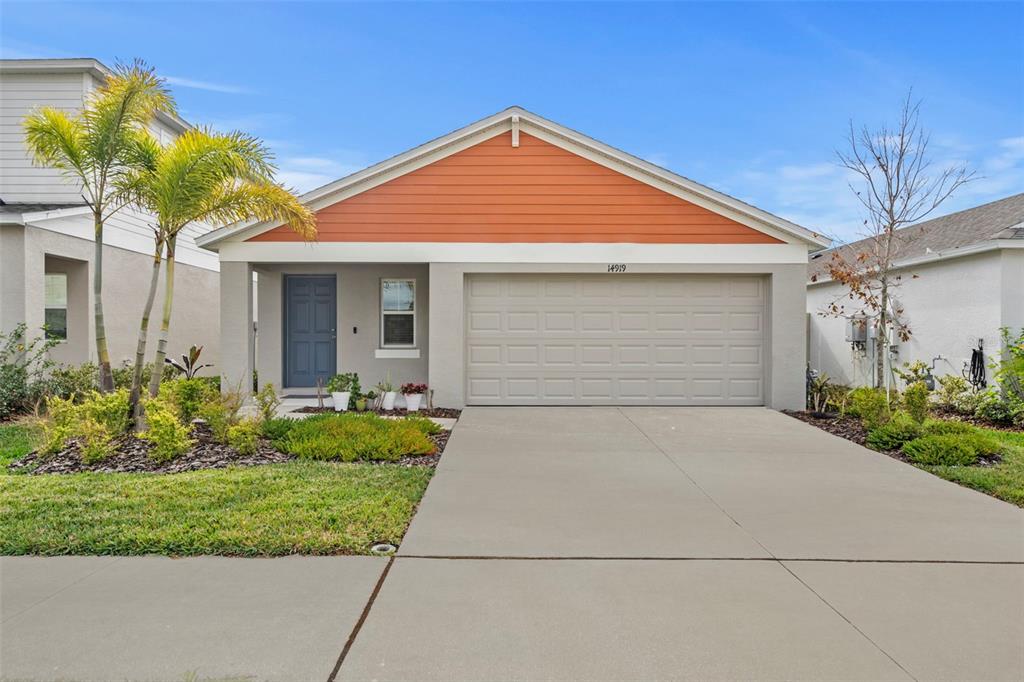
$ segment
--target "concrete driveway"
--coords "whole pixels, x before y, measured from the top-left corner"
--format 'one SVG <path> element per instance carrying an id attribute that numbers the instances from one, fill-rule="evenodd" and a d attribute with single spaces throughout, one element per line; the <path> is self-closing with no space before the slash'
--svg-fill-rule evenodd
<path id="1" fill-rule="evenodd" d="M 457 680 L 884 679 L 1024 680 L 1024 514 L 1020 509 L 951 484 L 766 409 L 487 408 L 466 410 L 396 558 L 371 558 L 203 559 L 17 558 L 0 561 L 0 677 L 7 679 L 90 679 L 181 680 L 194 671 L 196 679 L 351 680 Z"/>

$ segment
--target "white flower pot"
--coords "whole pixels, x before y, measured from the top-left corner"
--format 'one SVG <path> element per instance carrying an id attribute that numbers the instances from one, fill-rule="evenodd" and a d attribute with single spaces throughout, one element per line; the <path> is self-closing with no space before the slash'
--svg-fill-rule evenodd
<path id="1" fill-rule="evenodd" d="M 406 406 L 408 411 L 413 412 L 419 411 L 422 402 L 423 394 L 406 394 L 405 397 Z"/>
<path id="2" fill-rule="evenodd" d="M 382 410 L 393 410 L 394 408 L 395 402 L 397 395 L 395 391 L 384 392 L 382 403 Z"/>
<path id="3" fill-rule="evenodd" d="M 347 411 L 349 404 L 351 393 L 347 391 L 345 392 L 332 392 L 331 394 L 334 405 L 334 409 L 336 412 Z"/>

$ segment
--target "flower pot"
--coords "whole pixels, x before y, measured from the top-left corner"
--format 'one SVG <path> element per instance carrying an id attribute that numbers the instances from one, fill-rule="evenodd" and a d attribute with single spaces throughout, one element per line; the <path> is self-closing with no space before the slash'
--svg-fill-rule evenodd
<path id="1" fill-rule="evenodd" d="M 366 398 L 360 398 L 355 401 L 355 410 L 361 412 L 366 410 L 367 402 Z"/>
<path id="2" fill-rule="evenodd" d="M 411 412 L 415 412 L 419 410 L 423 398 L 423 394 L 405 394 L 405 399 L 407 410 Z"/>
<path id="3" fill-rule="evenodd" d="M 397 395 L 396 391 L 389 391 L 384 393 L 382 400 L 382 406 L 381 404 L 383 410 L 393 410 L 395 403 Z"/>
<path id="4" fill-rule="evenodd" d="M 344 392 L 332 392 L 331 394 L 334 405 L 334 409 L 336 412 L 347 411 L 348 409 L 351 392 L 346 391 Z"/>

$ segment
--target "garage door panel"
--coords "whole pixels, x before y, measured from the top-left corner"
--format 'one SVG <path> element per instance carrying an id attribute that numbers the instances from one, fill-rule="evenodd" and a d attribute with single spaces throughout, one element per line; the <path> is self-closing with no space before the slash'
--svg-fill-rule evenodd
<path id="1" fill-rule="evenodd" d="M 764 404 L 765 285 L 763 278 L 750 276 L 695 275 L 473 275 L 467 283 L 466 320 L 467 403 L 474 404 L 580 404 L 751 405 Z"/>

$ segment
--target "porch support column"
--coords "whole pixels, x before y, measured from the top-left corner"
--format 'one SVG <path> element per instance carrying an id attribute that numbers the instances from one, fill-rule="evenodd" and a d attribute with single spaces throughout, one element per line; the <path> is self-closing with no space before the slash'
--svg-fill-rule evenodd
<path id="1" fill-rule="evenodd" d="M 26 250 L 24 225 L 0 225 L 0 288 L 0 333 L 9 334 L 18 324 L 26 321 L 27 305 L 26 274 Z"/>
<path id="2" fill-rule="evenodd" d="M 251 395 L 255 344 L 253 320 L 253 268 L 249 262 L 220 262 L 220 268 L 221 386 L 224 391 L 237 389 L 244 395 Z"/>
<path id="3" fill-rule="evenodd" d="M 771 355 L 769 368 L 771 392 L 769 406 L 777 410 L 788 409 L 799 410 L 805 408 L 806 335 L 807 331 L 806 314 L 806 264 L 793 265 L 780 265 L 773 268 L 770 284 L 769 322 Z"/>
<path id="4" fill-rule="evenodd" d="M 430 263 L 429 280 L 429 326 L 428 383 L 434 392 L 433 401 L 436 406 L 460 408 L 464 407 L 464 335 L 463 304 L 464 270 L 459 264 L 447 263 Z"/>

